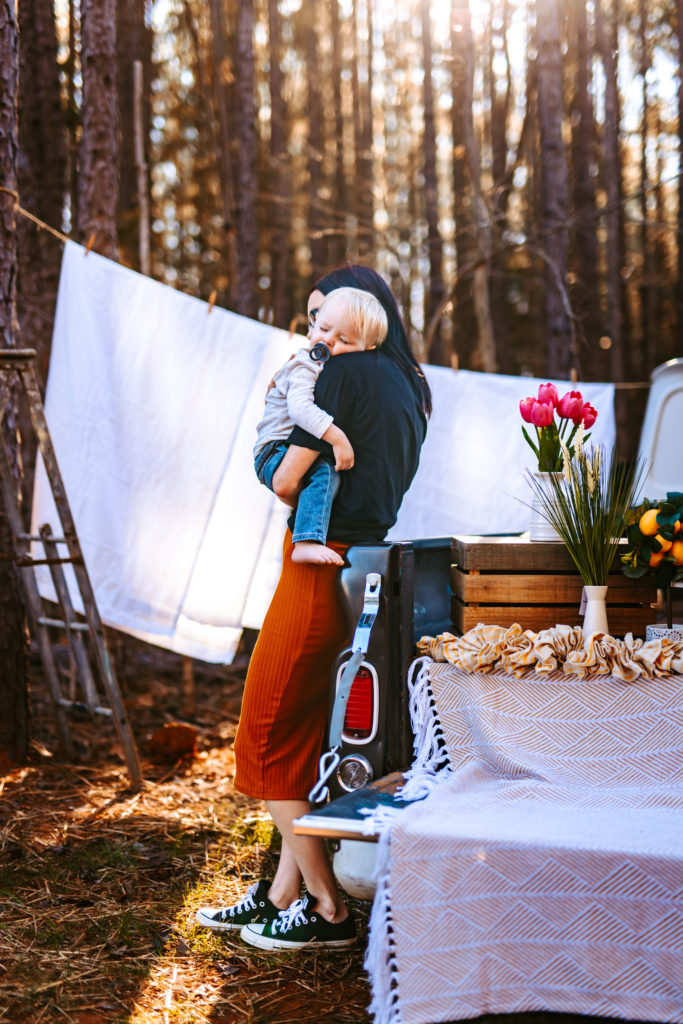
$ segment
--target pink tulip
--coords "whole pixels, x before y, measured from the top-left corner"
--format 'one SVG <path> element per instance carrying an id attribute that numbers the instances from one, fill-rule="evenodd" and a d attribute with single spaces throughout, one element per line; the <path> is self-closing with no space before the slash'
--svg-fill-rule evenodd
<path id="1" fill-rule="evenodd" d="M 546 402 L 536 401 L 531 409 L 531 421 L 535 426 L 540 428 L 548 426 L 553 422 L 554 414 L 554 406 L 552 402 Z"/>
<path id="2" fill-rule="evenodd" d="M 560 417 L 564 419 L 570 419 L 574 420 L 581 417 L 583 411 L 584 403 L 581 393 L 577 391 L 571 391 L 562 396 L 557 405 L 557 410 Z"/>
<path id="3" fill-rule="evenodd" d="M 520 401 L 520 411 L 523 421 L 531 424 L 531 410 L 536 401 L 535 397 L 528 397 Z"/>
<path id="4" fill-rule="evenodd" d="M 541 403 L 552 403 L 553 410 L 557 405 L 559 400 L 559 394 L 555 385 L 548 383 L 539 387 L 538 396 L 538 401 Z"/>
<path id="5" fill-rule="evenodd" d="M 584 427 L 587 429 L 591 428 L 595 422 L 598 414 L 596 409 L 586 402 L 583 407 L 581 417 L 582 422 Z"/>

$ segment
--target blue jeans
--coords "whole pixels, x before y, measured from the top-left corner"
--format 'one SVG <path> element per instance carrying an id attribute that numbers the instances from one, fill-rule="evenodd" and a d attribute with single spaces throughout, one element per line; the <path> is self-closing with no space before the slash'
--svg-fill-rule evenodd
<path id="1" fill-rule="evenodd" d="M 296 508 L 290 518 L 293 543 L 304 541 L 314 541 L 325 544 L 333 501 L 341 482 L 332 462 L 321 455 L 305 475 Z M 289 447 L 283 442 L 271 441 L 266 444 L 257 455 L 255 461 L 255 468 L 259 481 L 272 490 L 273 477 Z"/>

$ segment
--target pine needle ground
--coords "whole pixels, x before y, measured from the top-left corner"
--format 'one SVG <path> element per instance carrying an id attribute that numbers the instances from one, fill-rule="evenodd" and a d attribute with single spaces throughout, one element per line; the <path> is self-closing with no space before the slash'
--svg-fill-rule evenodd
<path id="1" fill-rule="evenodd" d="M 196 907 L 234 902 L 252 881 L 272 871 L 278 845 L 264 806 L 233 791 L 233 743 L 245 671 L 195 665 L 196 704 L 190 721 L 198 730 L 198 757 L 168 765 L 146 759 L 149 734 L 165 722 L 179 719 L 181 659 L 126 642 L 125 702 L 142 758 L 145 783 L 141 792 L 131 793 L 112 728 L 105 722 L 71 721 L 78 763 L 68 764 L 59 756 L 53 722 L 39 664 L 32 664 L 33 749 L 29 763 L 0 780 L 0 1022 L 18 1024 L 243 1024 L 328 1021 L 332 1024 L 367 1022 L 369 991 L 362 963 L 368 906 L 354 906 L 361 919 L 361 941 L 354 951 L 275 955 L 252 950 L 235 937 L 215 934 L 193 926 Z"/>
<path id="2" fill-rule="evenodd" d="M 106 723 L 74 720 L 70 725 L 79 757 L 71 765 L 59 757 L 54 724 L 39 662 L 31 664 L 34 744 L 29 764 L 0 779 L 0 1024 L 368 1024 L 369 989 L 363 967 L 368 905 L 353 905 L 361 923 L 359 947 L 353 951 L 277 955 L 252 950 L 235 938 L 220 936 L 193 926 L 197 906 L 235 901 L 253 880 L 272 871 L 279 847 L 263 805 L 236 794 L 231 781 L 234 765 L 232 750 L 244 679 L 244 669 L 215 669 L 195 663 L 196 705 L 190 720 L 198 730 L 198 757 L 166 766 L 145 758 L 150 732 L 180 716 L 182 664 L 179 659 L 126 641 L 125 703 L 143 760 L 144 788 L 131 793 L 113 730 Z M 543 1012 L 480 1017 L 477 1024 L 599 1024 L 604 1019 Z"/>

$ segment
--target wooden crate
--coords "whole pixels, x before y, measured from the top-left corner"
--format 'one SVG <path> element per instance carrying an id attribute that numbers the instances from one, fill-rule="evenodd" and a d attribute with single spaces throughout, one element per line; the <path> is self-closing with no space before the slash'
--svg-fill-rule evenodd
<path id="1" fill-rule="evenodd" d="M 459 536 L 452 539 L 452 619 L 457 629 L 463 633 L 480 623 L 508 626 L 517 621 L 522 627 L 537 631 L 559 624 L 582 625 L 583 618 L 579 613 L 583 583 L 563 543 L 534 542 L 516 537 L 473 537 Z M 620 562 L 618 556 L 608 579 L 607 610 L 610 634 L 621 637 L 628 632 L 644 636 L 646 626 L 654 621 L 657 592 L 652 577 L 635 580 L 628 579 L 620 572 Z"/>

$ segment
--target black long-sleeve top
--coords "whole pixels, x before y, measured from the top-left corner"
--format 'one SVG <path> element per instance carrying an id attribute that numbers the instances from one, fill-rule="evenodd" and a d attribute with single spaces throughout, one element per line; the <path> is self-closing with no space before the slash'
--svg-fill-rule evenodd
<path id="1" fill-rule="evenodd" d="M 383 540 L 387 532 L 395 524 L 401 502 L 418 468 L 420 450 L 426 434 L 426 419 L 418 398 L 405 372 L 379 348 L 369 351 L 339 355 L 329 360 L 318 379 L 315 390 L 315 403 L 334 417 L 334 421 L 347 435 L 354 450 L 355 460 L 353 468 L 340 473 L 341 484 L 333 505 L 328 535 L 329 540 L 351 543 L 370 543 Z M 331 458 L 331 446 L 296 426 L 288 439 L 289 443 L 319 451 Z"/>

